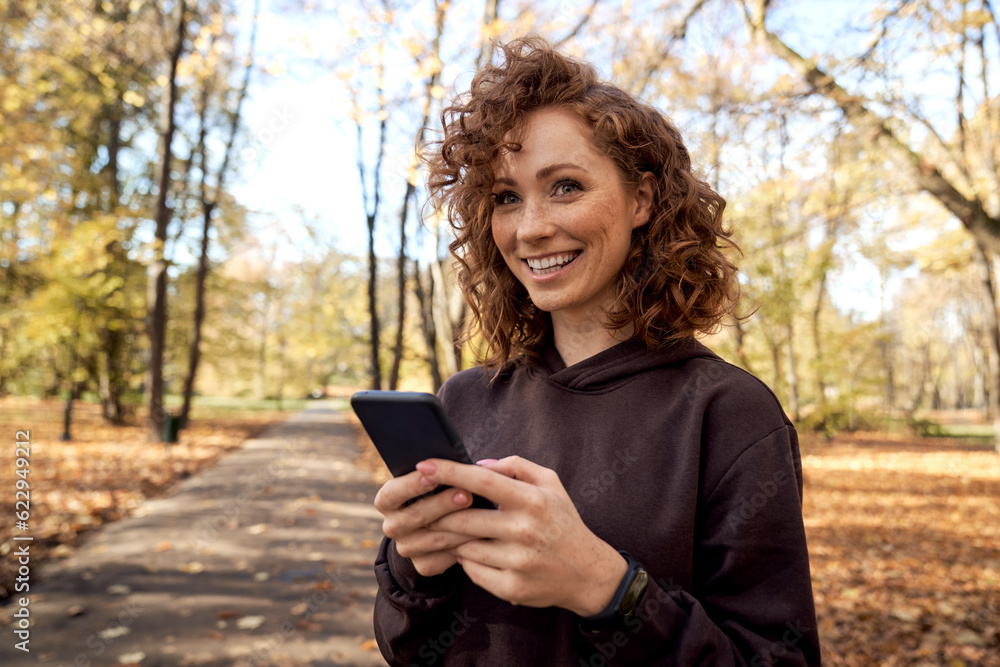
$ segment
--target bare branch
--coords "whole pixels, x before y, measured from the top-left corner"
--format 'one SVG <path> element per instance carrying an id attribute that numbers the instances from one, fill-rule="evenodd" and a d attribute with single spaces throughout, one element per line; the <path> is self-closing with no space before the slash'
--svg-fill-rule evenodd
<path id="1" fill-rule="evenodd" d="M 639 97 L 641 96 L 655 75 L 669 58 L 673 47 L 678 41 L 682 41 L 686 36 L 688 25 L 695 16 L 706 4 L 707 0 L 697 0 L 666 37 L 665 43 L 654 61 L 650 63 L 641 80 L 641 85 L 637 88 Z"/>
<path id="2" fill-rule="evenodd" d="M 881 23 L 881 27 L 878 35 L 864 52 L 854 60 L 854 66 L 858 66 L 869 59 L 887 35 L 890 20 L 894 18 L 906 7 L 912 3 L 912 0 L 901 0 L 897 6 L 882 19 Z"/>
<path id="3" fill-rule="evenodd" d="M 927 156 L 914 151 L 892 128 L 887 120 L 869 109 L 861 98 L 848 92 L 830 75 L 818 66 L 795 51 L 774 33 L 768 31 L 765 25 L 767 0 L 748 0 L 753 3 L 749 8 L 747 0 L 741 0 L 752 36 L 799 73 L 816 92 L 832 100 L 855 126 L 870 133 L 872 140 L 879 139 L 909 172 L 916 185 L 933 196 L 954 215 L 982 243 L 992 251 L 1000 251 L 1000 219 L 989 214 L 978 196 L 966 197 L 944 176 L 936 164 Z"/>
<path id="4" fill-rule="evenodd" d="M 476 60 L 476 70 L 491 61 L 494 48 L 494 43 L 492 39 L 492 29 L 498 18 L 498 0 L 487 0 L 484 10 L 482 28 L 484 32 L 479 54 Z"/>
<path id="5" fill-rule="evenodd" d="M 555 43 L 556 48 L 557 47 L 561 46 L 571 39 L 575 38 L 584 27 L 590 20 L 599 1 L 600 0 L 592 0 L 591 4 L 572 31 Z"/>

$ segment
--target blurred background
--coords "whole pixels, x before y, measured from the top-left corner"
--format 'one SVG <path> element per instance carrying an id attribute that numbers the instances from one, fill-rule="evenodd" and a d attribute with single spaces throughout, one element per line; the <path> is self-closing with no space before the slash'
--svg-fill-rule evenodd
<path id="1" fill-rule="evenodd" d="M 988 439 L 998 383 L 993 252 L 1000 247 L 1000 122 L 997 25 L 991 4 L 982 0 L 751 2 L 613 2 L 609 0 L 370 3 L 96 0 L 92 2 L 4 1 L 2 15 L 0 205 L 0 395 L 77 396 L 100 403 L 108 421 L 123 421 L 143 402 L 185 405 L 197 395 L 300 399 L 338 385 L 435 389 L 445 377 L 475 362 L 475 352 L 454 347 L 466 312 L 454 284 L 448 229 L 429 213 L 413 150 L 416 138 L 433 139 L 442 104 L 467 87 L 477 64 L 492 56 L 491 42 L 534 31 L 598 66 L 604 75 L 659 107 L 681 127 L 700 173 L 728 199 L 727 216 L 746 255 L 741 261 L 746 321 L 733 321 L 708 344 L 769 383 L 798 424 L 830 431 L 890 420 L 964 421 L 969 433 Z"/>
<path id="2" fill-rule="evenodd" d="M 742 320 L 733 320 L 705 342 L 725 358 L 772 386 L 802 436 L 806 518 L 821 631 L 829 664 L 1000 664 L 1000 527 L 1000 477 L 994 424 L 1000 417 L 1000 336 L 996 263 L 1000 240 L 1000 27 L 992 0 L 357 0 L 0 0 L 0 425 L 33 429 L 38 547 L 64 557 L 80 532 L 120 516 L 312 398 L 344 398 L 359 387 L 434 391 L 449 376 L 476 363 L 477 345 L 456 346 L 466 315 L 448 249 L 450 230 L 429 208 L 414 145 L 435 138 L 443 105 L 467 88 L 478 65 L 494 57 L 492 42 L 536 32 L 672 117 L 684 136 L 699 174 L 727 199 L 726 217 L 741 247 Z M 12 463 L 0 478 L 14 484 Z"/>
<path id="3" fill-rule="evenodd" d="M 1000 85 L 996 15 L 988 0 L 645 1 L 332 2 L 103 0 L 59 2 L 3 0 L 0 33 L 0 396 L 82 397 L 113 423 L 127 421 L 142 406 L 168 405 L 186 419 L 200 396 L 293 400 L 359 386 L 433 390 L 452 373 L 475 362 L 475 351 L 453 345 L 466 313 L 455 286 L 448 228 L 430 214 L 413 151 L 417 138 L 433 139 L 442 105 L 468 86 L 477 64 L 492 56 L 491 40 L 537 32 L 667 113 L 682 130 L 701 175 L 728 199 L 727 216 L 746 255 L 740 260 L 746 320 L 733 321 L 708 344 L 771 385 L 799 427 L 826 431 L 903 424 L 990 440 L 1000 384 L 993 257 L 1000 244 Z M 151 411 L 157 429 L 166 415 Z"/>

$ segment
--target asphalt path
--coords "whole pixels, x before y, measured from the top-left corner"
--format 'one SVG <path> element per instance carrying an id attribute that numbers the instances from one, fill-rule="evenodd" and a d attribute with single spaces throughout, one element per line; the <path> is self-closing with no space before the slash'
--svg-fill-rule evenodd
<path id="1" fill-rule="evenodd" d="M 18 649 L 16 606 L 6 607 L 0 638 L 0 666 L 51 665 L 83 667 L 106 665 L 229 667 L 323 667 L 331 665 L 386 665 L 373 641 L 372 611 L 376 587 L 372 565 L 381 535 L 381 517 L 371 504 L 378 488 L 371 474 L 352 465 L 358 454 L 355 430 L 333 402 L 318 402 L 241 446 L 211 467 L 177 485 L 167 496 L 149 500 L 133 516 L 93 531 L 73 556 L 33 570 L 28 609 L 30 617 L 27 652 Z"/>

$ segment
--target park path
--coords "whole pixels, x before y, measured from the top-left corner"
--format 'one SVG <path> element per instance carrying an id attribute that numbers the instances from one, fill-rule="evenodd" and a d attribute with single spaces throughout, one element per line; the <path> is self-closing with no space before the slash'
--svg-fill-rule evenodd
<path id="1" fill-rule="evenodd" d="M 30 654 L 14 648 L 18 640 L 9 624 L 1 630 L 0 665 L 49 665 L 72 666 L 109 665 L 228 667 L 324 667 L 330 665 L 385 665 L 373 640 L 372 611 L 376 587 L 372 566 L 381 534 L 381 517 L 371 504 L 378 488 L 370 474 L 352 465 L 357 456 L 356 435 L 347 417 L 329 402 L 318 402 L 221 459 L 214 466 L 179 484 L 170 496 L 148 500 L 134 516 L 94 531 L 71 558 L 52 563 L 33 572 L 30 596 Z"/>

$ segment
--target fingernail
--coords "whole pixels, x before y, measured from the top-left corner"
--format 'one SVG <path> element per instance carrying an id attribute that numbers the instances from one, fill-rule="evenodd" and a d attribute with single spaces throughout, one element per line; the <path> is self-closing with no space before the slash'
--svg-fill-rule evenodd
<path id="1" fill-rule="evenodd" d="M 436 472 L 437 468 L 436 464 L 431 461 L 420 461 L 416 466 L 417 470 L 418 470 L 423 474 L 428 476 L 432 475 Z"/>
<path id="2" fill-rule="evenodd" d="M 421 476 L 419 482 L 422 487 L 429 489 L 435 486 L 433 482 L 426 477 Z"/>
<path id="3" fill-rule="evenodd" d="M 459 565 L 463 564 L 463 558 L 459 556 L 456 556 L 456 559 Z"/>
<path id="4" fill-rule="evenodd" d="M 468 501 L 468 496 L 463 492 L 456 492 L 453 497 L 453 502 L 458 505 L 465 505 Z"/>
<path id="5" fill-rule="evenodd" d="M 490 458 L 491 459 L 483 459 L 476 462 L 476 465 L 485 466 L 487 467 L 498 463 L 498 460 Z"/>

